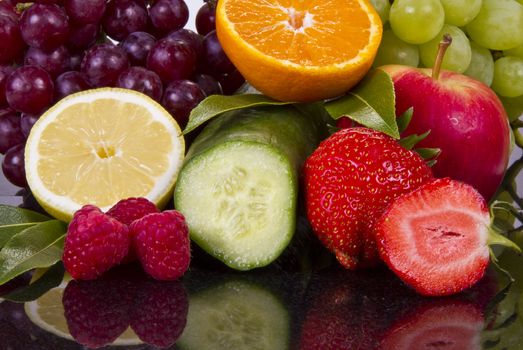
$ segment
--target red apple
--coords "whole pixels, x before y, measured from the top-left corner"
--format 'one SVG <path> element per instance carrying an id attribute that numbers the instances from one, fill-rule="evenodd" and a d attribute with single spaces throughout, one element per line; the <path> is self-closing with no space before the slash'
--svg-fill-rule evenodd
<path id="1" fill-rule="evenodd" d="M 382 67 L 391 77 L 394 83 L 396 98 L 396 112 L 398 116 L 403 114 L 408 108 L 413 107 L 413 118 L 403 136 L 431 131 L 427 138 L 418 144 L 417 147 L 440 148 L 442 152 L 433 168 L 434 176 L 439 177 L 448 177 L 465 182 L 473 186 L 488 200 L 493 196 L 501 182 L 508 164 L 510 148 L 510 131 L 508 118 L 502 104 L 494 92 L 484 84 L 464 75 L 448 71 L 440 71 L 439 68 L 447 43 L 443 43 L 434 70 L 397 65 L 390 65 Z"/>

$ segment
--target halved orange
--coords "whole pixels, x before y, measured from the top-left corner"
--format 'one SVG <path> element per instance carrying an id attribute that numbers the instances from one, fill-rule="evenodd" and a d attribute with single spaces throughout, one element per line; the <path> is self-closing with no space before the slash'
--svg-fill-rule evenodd
<path id="1" fill-rule="evenodd" d="M 382 32 L 382 24 L 378 14 L 368 0 L 218 0 L 216 23 L 217 35 L 227 55 L 250 84 L 265 94 L 276 99 L 286 101 L 313 101 L 335 97 L 344 93 L 361 80 L 371 66 L 380 43 Z"/>

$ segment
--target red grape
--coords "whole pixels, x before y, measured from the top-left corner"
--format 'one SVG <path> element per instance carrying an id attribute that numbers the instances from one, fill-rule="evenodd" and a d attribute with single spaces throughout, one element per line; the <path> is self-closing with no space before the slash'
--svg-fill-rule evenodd
<path id="1" fill-rule="evenodd" d="M 203 53 L 203 37 L 197 33 L 189 29 L 184 28 L 170 33 L 168 35 L 166 38 L 174 40 L 184 41 L 195 51 L 197 56 L 201 56 Z"/>
<path id="2" fill-rule="evenodd" d="M 27 187 L 27 183 L 26 178 L 24 162 L 24 156 L 25 144 L 19 144 L 9 149 L 6 153 L 2 163 L 2 169 L 5 176 L 11 183 L 17 186 L 22 187 Z"/>
<path id="3" fill-rule="evenodd" d="M 76 71 L 69 71 L 62 74 L 56 78 L 55 83 L 55 100 L 57 101 L 68 95 L 78 92 L 86 90 L 90 88 L 90 86 L 84 74 Z"/>
<path id="4" fill-rule="evenodd" d="M 5 94 L 5 90 L 6 82 L 8 77 L 14 70 L 15 69 L 11 66 L 0 66 L 0 108 L 4 108 L 8 105 Z"/>
<path id="5" fill-rule="evenodd" d="M 86 53 L 81 64 L 81 70 L 86 76 L 90 85 L 94 87 L 100 87 L 115 86 L 117 79 L 122 72 L 129 68 L 129 61 L 127 55 L 123 49 L 110 43 L 106 43 L 92 46 Z"/>
<path id="6" fill-rule="evenodd" d="M 162 104 L 176 120 L 180 125 L 180 127 L 184 128 L 188 121 L 189 114 L 194 107 L 205 98 L 205 94 L 201 88 L 194 82 L 187 80 L 177 80 L 170 83 L 166 88 L 162 100 Z"/>
<path id="7" fill-rule="evenodd" d="M 209 75 L 205 74 L 198 74 L 194 76 L 192 80 L 199 85 L 202 90 L 205 94 L 207 96 L 218 94 L 223 94 L 223 92 L 220 83 L 213 77 Z"/>
<path id="8" fill-rule="evenodd" d="M 21 131 L 24 137 L 27 138 L 29 134 L 32 127 L 38 119 L 39 119 L 40 115 L 22 113 L 20 121 L 20 125 Z"/>
<path id="9" fill-rule="evenodd" d="M 129 35 L 120 45 L 126 52 L 132 65 L 145 66 L 146 62 L 147 56 L 149 52 L 156 42 L 155 37 L 150 34 L 146 32 L 134 32 Z"/>
<path id="10" fill-rule="evenodd" d="M 71 53 L 69 65 L 70 70 L 79 71 L 80 71 L 81 67 L 81 63 L 83 59 L 84 55 L 82 52 L 77 52 L 75 53 Z"/>
<path id="11" fill-rule="evenodd" d="M 171 31 L 183 28 L 187 22 L 189 17 L 189 11 L 186 3 L 182 0 L 157 0 L 149 10 L 150 16 L 152 23 L 157 30 L 163 33 L 167 33 Z"/>
<path id="12" fill-rule="evenodd" d="M 219 75 L 216 77 L 219 81 L 225 95 L 232 95 L 245 83 L 245 79 L 238 70 L 234 70 L 233 72 Z"/>
<path id="13" fill-rule="evenodd" d="M 74 51 L 82 51 L 94 44 L 98 35 L 100 30 L 100 26 L 98 23 L 84 24 L 79 25 L 75 23 L 71 23 L 70 29 L 69 38 L 67 42 L 67 47 Z"/>
<path id="14" fill-rule="evenodd" d="M 143 31 L 147 28 L 148 16 L 146 7 L 138 2 L 133 0 L 110 0 L 107 5 L 107 8 L 103 18 L 102 25 L 105 32 L 113 39 L 120 41 L 125 39 L 130 33 L 138 31 Z"/>
<path id="15" fill-rule="evenodd" d="M 24 142 L 25 138 L 22 132 L 21 127 L 21 118 L 19 114 L 13 111 L 9 113 L 5 113 L 0 116 L 0 153 L 4 154 L 12 147 Z"/>
<path id="16" fill-rule="evenodd" d="M 212 31 L 204 37 L 203 44 L 203 49 L 204 57 L 206 64 L 207 64 L 205 68 L 207 72 L 213 73 L 229 73 L 235 70 L 235 67 L 226 55 L 218 39 L 215 31 Z"/>
<path id="17" fill-rule="evenodd" d="M 49 74 L 41 68 L 34 66 L 24 66 L 16 69 L 8 78 L 6 82 L 6 97 L 10 107 L 18 111 L 26 113 L 39 113 L 50 105 L 53 99 L 53 82 Z"/>
<path id="18" fill-rule="evenodd" d="M 152 48 L 147 57 L 147 68 L 157 73 L 163 82 L 169 82 L 174 80 L 190 78 L 195 69 L 197 60 L 196 52 L 185 42 L 164 38 L 156 43 Z"/>
<path id="19" fill-rule="evenodd" d="M 64 46 L 60 46 L 54 50 L 48 51 L 44 51 L 38 48 L 30 47 L 26 53 L 24 60 L 24 65 L 31 65 L 40 67 L 47 71 L 51 76 L 53 78 L 67 70 L 69 67 L 69 61 L 70 55 L 68 50 Z"/>
<path id="20" fill-rule="evenodd" d="M 197 13 L 195 23 L 198 33 L 202 35 L 206 35 L 210 32 L 215 30 L 216 14 L 216 4 L 214 0 L 214 2 L 208 1 L 201 7 Z"/>
<path id="21" fill-rule="evenodd" d="M 23 12 L 20 21 L 20 27 L 22 36 L 24 40 L 28 45 L 45 50 L 51 50 L 64 44 L 67 40 L 69 32 L 69 21 L 67 15 L 63 9 L 57 5 L 53 4 L 34 4 Z"/>
<path id="22" fill-rule="evenodd" d="M 142 67 L 132 67 L 120 74 L 117 84 L 118 87 L 134 90 L 145 94 L 157 101 L 160 101 L 162 96 L 162 84 L 161 80 L 156 73 L 153 72 Z"/>
<path id="23" fill-rule="evenodd" d="M 7 16 L 0 15 L 0 63 L 6 63 L 8 64 L 22 55 L 25 45 L 17 21 Z"/>
<path id="24" fill-rule="evenodd" d="M 6 16 L 12 19 L 16 22 L 17 22 L 19 18 L 19 14 L 15 11 L 13 6 L 4 1 L 0 1 L 0 15 Z"/>
<path id="25" fill-rule="evenodd" d="M 106 5 L 106 0 L 65 0 L 64 6 L 66 12 L 71 20 L 80 24 L 96 23 L 100 21 L 104 13 Z"/>

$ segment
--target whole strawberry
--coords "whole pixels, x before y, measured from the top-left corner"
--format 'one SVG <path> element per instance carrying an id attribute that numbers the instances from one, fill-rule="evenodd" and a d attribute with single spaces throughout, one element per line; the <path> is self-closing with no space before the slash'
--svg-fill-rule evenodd
<path id="1" fill-rule="evenodd" d="M 88 280 L 96 278 L 114 266 L 121 262 L 124 257 L 128 254 L 129 246 L 129 235 L 127 226 L 121 223 L 117 220 L 105 214 L 97 207 L 90 205 L 86 205 L 76 212 L 68 227 L 62 260 L 66 269 L 74 279 Z"/>
<path id="2" fill-rule="evenodd" d="M 140 219 L 134 221 L 130 227 L 131 234 L 134 238 L 136 253 L 145 271 L 154 278 L 158 280 L 174 280 L 182 276 L 189 266 L 190 260 L 190 244 L 187 224 L 182 214 L 175 210 L 170 210 L 160 213 L 154 213 L 147 215 Z"/>
<path id="3" fill-rule="evenodd" d="M 307 215 L 315 233 L 327 248 L 334 252 L 339 262 L 345 267 L 350 269 L 376 265 L 379 261 L 373 225 L 393 199 L 418 187 L 433 177 L 431 169 L 417 153 L 404 148 L 396 141 L 383 133 L 363 127 L 355 127 L 338 131 L 322 142 L 305 163 L 304 170 Z"/>

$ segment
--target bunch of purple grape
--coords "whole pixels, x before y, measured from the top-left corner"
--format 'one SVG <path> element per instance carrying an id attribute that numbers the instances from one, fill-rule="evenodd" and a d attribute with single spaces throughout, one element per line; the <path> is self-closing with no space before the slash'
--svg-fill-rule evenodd
<path id="1" fill-rule="evenodd" d="M 70 94 L 92 88 L 103 87 L 118 87 L 132 89 L 143 93 L 160 102 L 173 116 L 183 129 L 187 122 L 190 111 L 207 96 L 213 94 L 231 94 L 243 84 L 244 79 L 227 57 L 222 49 L 215 32 L 215 12 L 216 0 L 207 0 L 198 11 L 196 18 L 197 33 L 184 27 L 189 19 L 189 10 L 184 0 L 33 0 L 28 2 L 17 0 L 0 0 L 0 153 L 5 155 L 2 165 L 3 173 L 9 181 L 18 186 L 26 186 L 23 154 L 25 141 L 32 126 L 43 112 L 60 99 Z"/>

